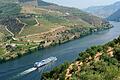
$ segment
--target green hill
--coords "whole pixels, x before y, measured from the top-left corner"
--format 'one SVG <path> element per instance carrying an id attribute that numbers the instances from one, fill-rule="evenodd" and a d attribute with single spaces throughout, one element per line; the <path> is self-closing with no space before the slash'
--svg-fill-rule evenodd
<path id="1" fill-rule="evenodd" d="M 44 73 L 43 76 L 43 80 L 120 80 L 120 62 L 119 64 L 120 58 L 120 37 L 116 39 L 115 39 L 112 41 L 102 46 L 94 46 L 88 49 L 84 52 L 81 52 L 79 55 L 78 59 L 75 59 L 77 60 L 71 63 L 66 63 L 60 66 L 55 68 L 50 72 Z"/>

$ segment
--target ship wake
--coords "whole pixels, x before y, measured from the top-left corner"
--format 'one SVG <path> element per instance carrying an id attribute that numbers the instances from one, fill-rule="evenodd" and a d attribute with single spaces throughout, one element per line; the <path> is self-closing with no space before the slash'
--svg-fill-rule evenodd
<path id="1" fill-rule="evenodd" d="M 35 67 L 28 69 L 19 74 L 18 76 L 22 76 L 30 73 L 36 70 L 38 68 L 33 68 Z"/>

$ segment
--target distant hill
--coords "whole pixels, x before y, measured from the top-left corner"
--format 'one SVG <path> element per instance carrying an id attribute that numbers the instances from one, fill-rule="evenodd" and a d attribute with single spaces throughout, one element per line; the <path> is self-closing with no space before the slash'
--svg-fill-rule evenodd
<path id="1" fill-rule="evenodd" d="M 107 17 L 111 15 L 119 9 L 120 9 L 120 2 L 116 2 L 116 3 L 110 5 L 102 6 L 98 6 L 90 7 L 83 10 L 85 11 L 92 14 L 97 16 L 106 18 Z"/>
<path id="2" fill-rule="evenodd" d="M 116 21 L 120 22 L 120 9 L 118 10 L 107 18 L 107 19 L 112 21 Z"/>

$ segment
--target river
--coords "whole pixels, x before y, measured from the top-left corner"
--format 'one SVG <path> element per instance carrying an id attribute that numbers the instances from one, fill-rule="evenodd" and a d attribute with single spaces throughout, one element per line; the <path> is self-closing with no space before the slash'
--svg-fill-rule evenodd
<path id="1" fill-rule="evenodd" d="M 1 64 L 0 65 L 0 80 L 40 80 L 40 79 L 42 72 L 43 72 L 61 64 L 65 62 L 71 62 L 75 60 L 80 52 L 85 50 L 90 47 L 94 45 L 101 45 L 106 43 L 114 39 L 115 38 L 117 38 L 120 34 L 120 23 L 118 22 L 109 22 L 114 25 L 114 27 L 108 30 L 106 30 L 98 32 L 95 33 L 79 39 L 71 41 L 61 45 L 57 45 L 57 46 L 41 50 L 25 56 L 18 59 Z M 50 57 L 50 56 L 54 56 L 58 58 L 58 59 L 55 63 L 50 66 L 49 67 L 48 69 L 39 71 L 40 70 L 38 70 L 31 72 L 23 73 L 30 70 L 27 70 L 31 68 L 32 68 L 35 62 Z M 19 75 L 20 74 L 22 75 Z"/>

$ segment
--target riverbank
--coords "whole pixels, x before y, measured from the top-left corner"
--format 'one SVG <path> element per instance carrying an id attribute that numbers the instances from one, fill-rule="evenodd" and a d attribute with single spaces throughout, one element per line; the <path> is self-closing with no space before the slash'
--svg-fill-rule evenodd
<path id="1" fill-rule="evenodd" d="M 71 63 L 65 63 L 60 66 L 55 68 L 51 71 L 43 74 L 42 79 L 45 80 L 49 79 L 54 80 L 71 80 L 76 79 L 76 80 L 80 79 L 82 80 L 86 80 L 90 79 L 91 80 L 95 79 L 100 80 L 111 80 L 116 79 L 114 80 L 119 80 L 120 64 L 120 60 L 119 56 L 120 50 L 120 35 L 118 38 L 113 40 L 114 41 L 111 41 L 104 45 L 94 46 L 90 48 L 89 47 L 86 51 L 79 53 L 79 55 L 76 60 Z"/>
<path id="2" fill-rule="evenodd" d="M 8 46 L 6 51 L 9 53 L 6 53 L 5 56 L 4 54 L 0 60 L 1 63 L 11 60 L 13 60 L 17 58 L 22 57 L 24 55 L 26 55 L 39 50 L 42 49 L 46 48 L 60 44 L 62 44 L 69 41 L 80 38 L 82 38 L 82 37 L 98 31 L 105 30 L 113 27 L 111 25 L 107 23 L 108 24 L 104 24 L 104 26 L 99 27 L 95 28 L 97 27 L 92 27 L 88 28 L 84 27 L 82 28 L 78 26 L 72 26 L 68 28 L 69 27 L 63 27 L 56 29 L 55 29 L 51 31 L 40 34 L 29 36 L 22 37 L 17 40 L 11 40 L 9 46 Z M 36 39 L 39 40 L 39 41 L 34 40 Z M 37 39 L 38 37 L 41 39 Z M 29 41 L 28 39 L 29 37 Z M 12 46 L 13 45 L 15 46 Z"/>
<path id="3" fill-rule="evenodd" d="M 30 68 L 33 67 L 33 64 L 38 61 L 40 61 L 47 58 L 51 56 L 54 56 L 58 58 L 58 59 L 52 66 L 48 66 L 51 68 L 50 70 L 46 70 L 46 68 L 43 72 L 35 71 L 33 72 L 25 75 L 23 76 L 17 77 L 18 80 L 22 79 L 23 80 L 37 80 L 41 79 L 41 75 L 47 71 L 51 71 L 51 69 L 53 69 L 53 68 L 62 64 L 65 62 L 72 62 L 77 58 L 78 58 L 79 53 L 86 50 L 88 48 L 89 48 L 94 45 L 102 45 L 110 41 L 111 41 L 116 38 L 120 35 L 120 26 L 119 28 L 120 23 L 114 22 L 110 22 L 114 27 L 110 29 L 98 32 L 96 32 L 90 35 L 86 36 L 85 37 L 74 40 L 61 45 L 58 45 L 53 47 L 42 49 L 38 51 L 36 51 L 28 55 L 21 57 L 21 58 L 10 61 L 5 62 L 7 63 L 0 64 L 0 72 L 6 72 L 0 76 L 0 79 L 5 80 L 11 79 L 11 77 L 13 77 Z M 20 68 L 21 66 L 26 66 L 21 68 Z M 13 69 L 11 70 L 13 71 L 8 71 L 10 70 Z M 15 70 L 13 70 L 14 67 Z"/>

